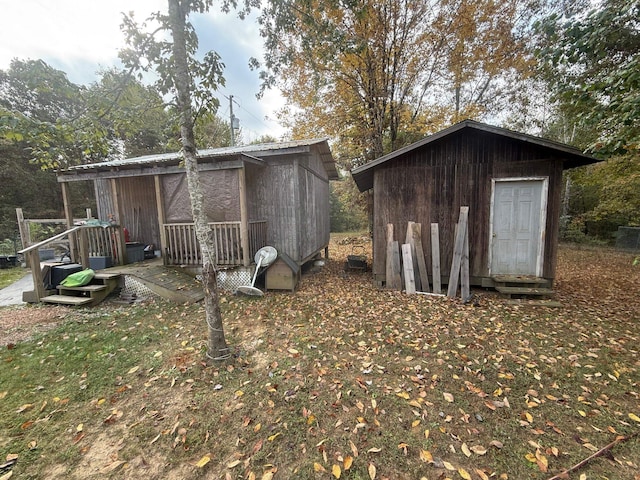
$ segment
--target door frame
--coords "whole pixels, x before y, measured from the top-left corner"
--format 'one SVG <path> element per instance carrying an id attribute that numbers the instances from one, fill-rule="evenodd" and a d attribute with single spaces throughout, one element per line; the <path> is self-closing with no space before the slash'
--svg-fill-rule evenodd
<path id="1" fill-rule="evenodd" d="M 535 275 L 541 277 L 543 272 L 544 262 L 544 243 L 546 235 L 546 225 L 547 213 L 549 176 L 535 176 L 533 177 L 517 177 L 495 178 L 491 178 L 490 215 L 489 221 L 488 264 L 488 271 L 490 276 L 492 276 L 493 245 L 494 231 L 493 233 L 494 223 L 494 206 L 496 183 L 536 181 L 542 182 L 540 210 L 540 234 L 536 259 Z"/>

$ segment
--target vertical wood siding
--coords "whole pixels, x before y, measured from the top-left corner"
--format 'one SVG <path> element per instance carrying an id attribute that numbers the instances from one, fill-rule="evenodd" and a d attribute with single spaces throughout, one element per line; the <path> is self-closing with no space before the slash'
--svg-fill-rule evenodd
<path id="1" fill-rule="evenodd" d="M 544 278 L 553 278 L 556 264 L 558 227 L 562 176 L 562 160 L 551 151 L 542 147 L 483 132 L 467 132 L 463 131 L 433 142 L 378 167 L 374 174 L 374 254 L 373 273 L 378 280 L 385 276 L 386 223 L 393 223 L 396 239 L 404 240 L 407 222 L 412 221 L 423 223 L 423 233 L 430 223 L 439 223 L 442 276 L 448 278 L 452 257 L 455 225 L 462 205 L 469 205 L 470 276 L 478 278 L 488 277 L 489 230 L 491 185 L 492 178 L 525 177 L 549 177 L 549 192 L 544 251 Z M 430 239 L 423 234 L 423 246 L 429 273 L 431 272 Z"/>
<path id="2" fill-rule="evenodd" d="M 143 176 L 141 177 L 126 177 L 117 179 L 117 186 L 120 198 L 123 217 L 120 221 L 121 225 L 128 229 L 131 241 L 140 242 L 146 244 L 154 244 L 157 248 L 160 244 L 160 236 L 156 206 L 155 187 L 153 176 Z"/>
<path id="3" fill-rule="evenodd" d="M 324 248 L 329 243 L 329 190 L 328 177 L 318 155 L 313 151 L 307 155 L 299 155 L 293 160 L 289 157 L 268 157 L 268 166 L 263 167 L 248 165 L 246 170 L 248 206 L 250 220 L 267 220 L 267 243 L 284 252 L 297 262 L 301 263 Z"/>

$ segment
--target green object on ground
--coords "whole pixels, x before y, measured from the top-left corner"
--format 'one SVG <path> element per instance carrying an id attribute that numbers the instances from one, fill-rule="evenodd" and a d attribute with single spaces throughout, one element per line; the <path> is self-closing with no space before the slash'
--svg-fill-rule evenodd
<path id="1" fill-rule="evenodd" d="M 79 272 L 74 273 L 66 277 L 60 284 L 69 287 L 80 287 L 88 284 L 92 280 L 95 275 L 94 270 L 90 269 L 86 269 Z"/>

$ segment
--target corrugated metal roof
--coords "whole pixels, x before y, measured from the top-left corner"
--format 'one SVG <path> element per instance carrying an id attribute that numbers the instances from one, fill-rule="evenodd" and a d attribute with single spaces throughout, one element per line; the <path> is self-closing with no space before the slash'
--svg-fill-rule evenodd
<path id="1" fill-rule="evenodd" d="M 199 160 L 211 160 L 242 156 L 252 158 L 270 155 L 285 154 L 287 150 L 304 147 L 311 147 L 316 146 L 319 150 L 321 159 L 330 179 L 337 179 L 338 175 L 335 166 L 335 162 L 333 158 L 326 138 L 259 144 L 200 150 L 197 153 Z M 102 170 L 108 169 L 135 168 L 165 164 L 165 165 L 178 164 L 182 159 L 181 152 L 166 153 L 149 155 L 125 159 L 112 160 L 103 162 L 72 166 L 59 172 L 60 174 Z"/>
<path id="2" fill-rule="evenodd" d="M 550 140 L 521 133 L 471 120 L 465 120 L 407 146 L 390 153 L 352 170 L 351 175 L 361 192 L 373 188 L 373 172 L 376 167 L 411 151 L 466 128 L 484 131 L 499 135 L 534 144 L 560 152 L 564 153 L 564 168 L 572 168 L 601 161 L 586 154 L 574 147 Z"/>

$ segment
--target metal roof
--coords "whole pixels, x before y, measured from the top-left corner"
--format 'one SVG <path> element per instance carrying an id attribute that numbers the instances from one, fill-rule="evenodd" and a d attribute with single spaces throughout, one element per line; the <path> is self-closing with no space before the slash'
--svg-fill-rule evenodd
<path id="1" fill-rule="evenodd" d="M 373 173 L 375 168 L 409 152 L 464 129 L 475 129 L 533 144 L 556 151 L 563 157 L 563 167 L 567 169 L 598 162 L 600 160 L 585 154 L 577 148 L 558 142 L 494 126 L 471 120 L 465 120 L 452 126 L 427 137 L 419 141 L 390 153 L 352 170 L 351 174 L 361 192 L 373 188 Z"/>
<path id="2" fill-rule="evenodd" d="M 262 163 L 261 157 L 292 154 L 304 151 L 309 151 L 312 147 L 317 149 L 324 167 L 330 179 L 339 179 L 335 165 L 335 161 L 332 155 L 326 138 L 314 139 L 238 146 L 199 150 L 197 154 L 199 162 L 218 161 L 241 159 L 255 162 Z M 171 152 L 124 159 L 120 159 L 88 164 L 76 165 L 60 171 L 58 175 L 127 169 L 139 169 L 143 167 L 169 166 L 179 164 L 182 160 L 182 152 Z"/>

